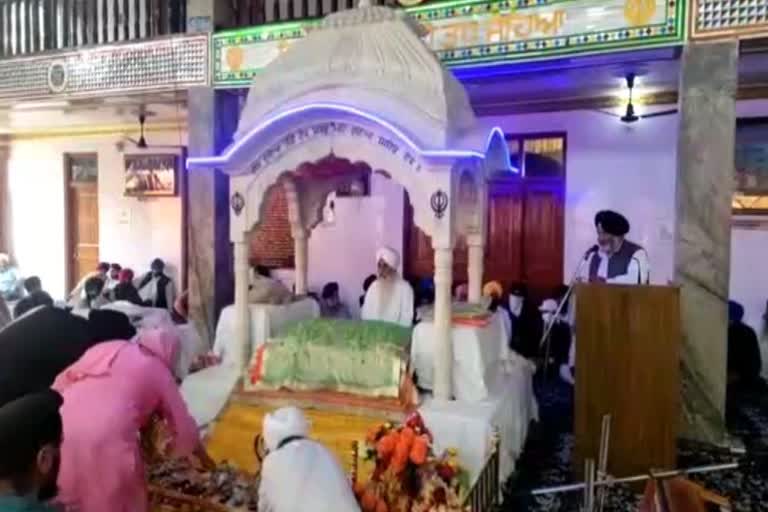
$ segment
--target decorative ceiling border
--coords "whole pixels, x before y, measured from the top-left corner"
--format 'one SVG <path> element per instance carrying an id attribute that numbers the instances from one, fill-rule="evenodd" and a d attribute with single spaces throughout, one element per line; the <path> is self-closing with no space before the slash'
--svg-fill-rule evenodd
<path id="1" fill-rule="evenodd" d="M 185 89 L 189 87 L 209 85 L 210 66 L 209 57 L 210 42 L 208 34 L 190 34 L 137 42 L 102 46 L 74 51 L 51 53 L 28 57 L 0 60 L 0 103 L 31 99 L 63 99 L 125 92 L 136 93 L 163 90 Z"/>
<path id="2" fill-rule="evenodd" d="M 742 39 L 768 37 L 768 0 L 691 0 L 690 30 L 692 39 L 728 39 L 733 38 Z"/>
<path id="3" fill-rule="evenodd" d="M 404 9 L 429 29 L 425 41 L 445 64 L 452 67 L 486 66 L 519 61 L 536 60 L 572 55 L 592 55 L 606 52 L 683 44 L 686 36 L 686 0 L 451 0 Z M 215 87 L 246 87 L 264 67 L 320 23 L 317 19 L 298 22 L 271 24 L 213 34 L 212 43 L 212 82 Z"/>

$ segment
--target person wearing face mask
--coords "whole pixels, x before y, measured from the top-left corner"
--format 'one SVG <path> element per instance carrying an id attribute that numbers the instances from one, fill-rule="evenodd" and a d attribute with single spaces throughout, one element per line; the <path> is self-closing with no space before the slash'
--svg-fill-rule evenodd
<path id="1" fill-rule="evenodd" d="M 164 273 L 165 263 L 159 257 L 152 261 L 149 272 L 142 278 L 137 287 L 140 297 L 144 301 L 144 306 L 165 309 L 172 311 L 175 299 L 175 290 L 173 281 Z"/>
<path id="2" fill-rule="evenodd" d="M 593 283 L 626 284 L 649 284 L 650 267 L 646 250 L 641 246 L 624 238 L 630 230 L 630 225 L 627 219 L 619 213 L 609 210 L 604 210 L 597 213 L 594 220 L 597 234 L 597 246 L 588 253 L 581 280 Z"/>
<path id="3" fill-rule="evenodd" d="M 57 484 L 60 462 L 60 448 L 62 441 L 62 420 L 59 410 L 62 404 L 62 396 L 53 390 L 44 390 L 36 393 L 25 395 L 0 407 L 0 477 L 0 512 L 53 512 L 57 510 L 45 503 L 57 496 L 58 489 Z"/>
<path id="4" fill-rule="evenodd" d="M 572 333 L 571 328 L 563 313 L 556 316 L 558 307 L 558 303 L 553 299 L 546 299 L 539 308 L 541 315 L 543 325 L 546 326 L 552 323 L 552 327 L 549 333 L 549 338 L 548 343 L 541 347 L 541 357 L 547 359 L 548 373 L 553 374 L 559 374 L 561 378 L 567 382 L 573 384 L 573 379 L 572 372 L 569 366 L 569 358 L 572 341 Z"/>
<path id="5" fill-rule="evenodd" d="M 414 320 L 414 294 L 411 285 L 399 275 L 397 270 L 400 260 L 398 253 L 393 249 L 385 247 L 379 250 L 376 255 L 377 265 L 377 278 L 367 291 L 361 315 L 363 320 L 375 320 L 393 323 L 408 327 L 412 327 Z"/>

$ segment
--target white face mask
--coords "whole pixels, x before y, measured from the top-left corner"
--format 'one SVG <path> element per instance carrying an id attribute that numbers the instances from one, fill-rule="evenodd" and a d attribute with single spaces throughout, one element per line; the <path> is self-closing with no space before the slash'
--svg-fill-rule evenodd
<path id="1" fill-rule="evenodd" d="M 515 316 L 520 316 L 522 309 L 524 299 L 520 296 L 514 295 L 510 295 L 508 300 L 509 304 L 510 312 Z"/>
<path id="2" fill-rule="evenodd" d="M 545 325 L 549 324 L 552 320 L 554 316 L 554 312 L 543 312 L 541 316 L 545 324 Z"/>

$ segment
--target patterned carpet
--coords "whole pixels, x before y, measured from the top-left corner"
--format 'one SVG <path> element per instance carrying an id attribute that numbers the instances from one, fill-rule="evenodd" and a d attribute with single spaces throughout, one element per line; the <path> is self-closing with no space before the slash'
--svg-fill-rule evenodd
<path id="1" fill-rule="evenodd" d="M 501 511 L 564 512 L 578 511 L 581 503 L 581 493 L 572 493 L 532 497 L 529 491 L 536 488 L 575 482 L 571 470 L 571 452 L 574 440 L 572 432 L 573 416 L 573 390 L 565 384 L 549 382 L 546 386 L 536 385 L 541 411 L 541 422 L 532 429 L 523 454 L 518 463 L 518 471 L 507 484 L 506 495 Z M 737 470 L 706 474 L 692 478 L 712 490 L 730 498 L 736 512 L 768 512 L 768 465 L 764 462 L 768 449 L 768 389 L 757 391 L 736 392 L 729 396 L 728 427 L 730 434 L 743 442 L 747 452 L 741 459 L 743 465 Z M 679 446 L 679 468 L 733 461 L 736 456 L 725 450 L 682 440 Z M 609 492 L 604 510 L 612 512 L 635 511 L 639 498 L 628 487 L 615 487 Z"/>

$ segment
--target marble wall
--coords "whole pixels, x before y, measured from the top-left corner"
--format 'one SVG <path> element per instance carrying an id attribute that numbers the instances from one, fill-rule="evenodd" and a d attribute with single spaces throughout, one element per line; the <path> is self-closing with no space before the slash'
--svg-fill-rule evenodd
<path id="1" fill-rule="evenodd" d="M 679 91 L 680 103 L 676 195 L 675 281 L 680 285 L 683 335 L 683 379 L 684 429 L 688 437 L 711 442 L 723 442 L 726 371 L 727 304 L 729 289 L 731 218 L 731 199 L 733 191 L 735 120 L 736 115 L 735 100 L 738 71 L 738 42 L 729 42 L 688 44 L 683 52 Z"/>

